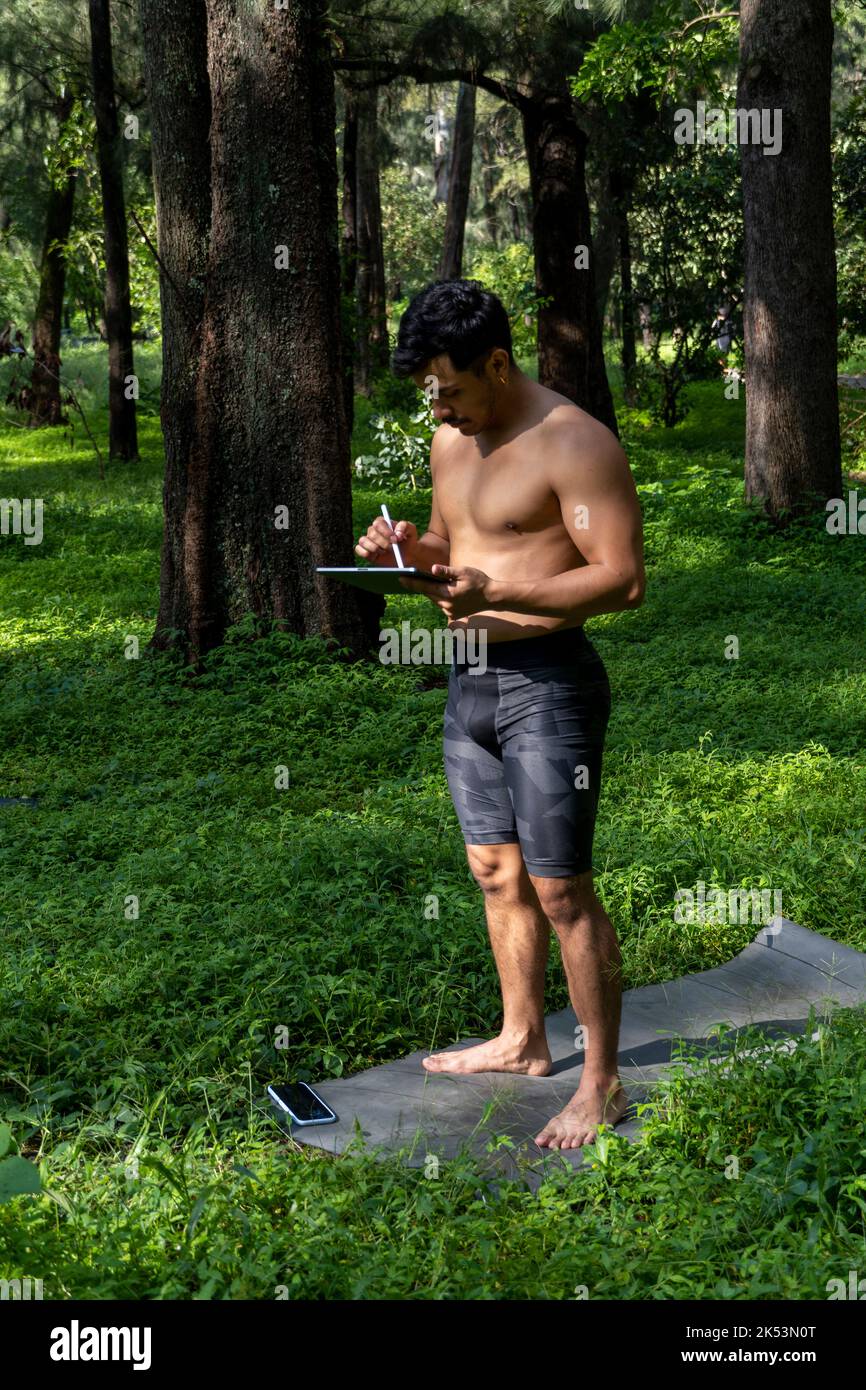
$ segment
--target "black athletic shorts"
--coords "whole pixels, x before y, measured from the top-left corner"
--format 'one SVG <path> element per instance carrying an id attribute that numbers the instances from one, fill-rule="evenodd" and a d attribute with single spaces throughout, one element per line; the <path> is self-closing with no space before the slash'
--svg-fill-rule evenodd
<path id="1" fill-rule="evenodd" d="M 446 776 L 466 845 L 519 843 L 528 872 L 539 877 L 568 877 L 592 869 L 592 841 L 601 781 L 602 750 L 611 708 L 611 691 L 604 663 L 582 628 L 575 628 L 486 645 L 487 670 L 453 658 L 444 721 L 444 752 Z"/>

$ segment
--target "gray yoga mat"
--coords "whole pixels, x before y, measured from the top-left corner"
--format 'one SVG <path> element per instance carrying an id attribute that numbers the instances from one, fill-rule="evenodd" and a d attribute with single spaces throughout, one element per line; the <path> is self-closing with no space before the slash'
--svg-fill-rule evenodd
<path id="1" fill-rule="evenodd" d="M 578 1167 L 584 1162 L 583 1150 L 553 1151 L 539 1148 L 533 1141 L 545 1122 L 568 1102 L 579 1084 L 584 1054 L 575 1048 L 575 1015 L 571 1007 L 546 1017 L 546 1030 L 553 1061 L 552 1073 L 541 1079 L 489 1072 L 465 1076 L 428 1074 L 420 1063 L 427 1049 L 347 1078 L 313 1084 L 339 1117 L 335 1125 L 293 1128 L 293 1139 L 339 1155 L 357 1138 L 356 1121 L 366 1148 L 385 1155 L 401 1149 L 408 1164 L 424 1167 L 430 1154 L 445 1162 L 466 1148 L 503 1177 L 521 1173 L 534 1186 L 554 1164 Z M 683 1039 L 692 1049 L 718 1056 L 724 1049 L 711 1036 L 722 1023 L 734 1029 L 756 1026 L 770 1039 L 805 1033 L 811 1005 L 820 1014 L 866 1001 L 866 955 L 776 915 L 734 959 L 715 969 L 623 993 L 618 1070 L 630 1101 L 630 1109 L 615 1131 L 634 1141 L 642 1125 L 634 1106 L 647 1098 L 655 1082 L 672 1064 L 673 1039 Z M 515 1147 L 489 1149 L 492 1136 L 508 1135 Z M 470 1038 L 438 1051 L 458 1051 L 483 1040 Z"/>

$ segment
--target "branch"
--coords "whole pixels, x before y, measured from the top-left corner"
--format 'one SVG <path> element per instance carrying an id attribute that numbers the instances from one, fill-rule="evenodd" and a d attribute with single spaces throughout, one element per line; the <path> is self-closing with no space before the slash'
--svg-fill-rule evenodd
<path id="1" fill-rule="evenodd" d="M 196 332 L 200 326 L 179 288 L 152 243 L 134 210 L 130 207 L 129 211 L 131 217 L 161 270 L 177 296 L 180 303 Z"/>
<path id="2" fill-rule="evenodd" d="M 693 26 L 703 23 L 711 23 L 716 21 L 730 18 L 735 19 L 741 18 L 737 12 L 713 12 L 695 18 L 690 21 L 678 32 L 677 37 L 682 38 Z"/>
<path id="3" fill-rule="evenodd" d="M 369 83 L 357 83 L 352 85 L 358 90 L 386 84 L 398 77 L 410 77 L 420 84 L 457 81 L 482 88 L 503 101 L 520 108 L 527 104 L 528 96 L 517 88 L 499 80 L 485 75 L 472 68 L 427 66 L 408 62 L 377 62 L 366 59 L 336 59 L 332 65 L 336 70 L 369 72 L 374 75 Z"/>

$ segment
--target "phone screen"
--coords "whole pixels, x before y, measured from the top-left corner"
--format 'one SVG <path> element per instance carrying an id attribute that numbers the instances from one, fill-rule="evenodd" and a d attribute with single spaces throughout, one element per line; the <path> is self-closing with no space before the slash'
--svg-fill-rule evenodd
<path id="1" fill-rule="evenodd" d="M 282 1085 L 273 1085 L 269 1089 L 301 1121 L 320 1119 L 330 1119 L 334 1113 L 320 1101 L 305 1083 L 291 1083 Z"/>

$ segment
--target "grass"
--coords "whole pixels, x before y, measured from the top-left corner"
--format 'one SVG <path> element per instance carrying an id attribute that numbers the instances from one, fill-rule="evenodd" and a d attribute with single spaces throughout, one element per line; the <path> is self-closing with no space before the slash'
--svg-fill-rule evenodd
<path id="1" fill-rule="evenodd" d="M 0 496 L 45 498 L 45 541 L 36 547 L 9 536 L 0 541 L 0 796 L 37 798 L 37 805 L 0 806 L 3 929 L 0 1102 L 16 1148 L 40 1166 L 45 1193 L 0 1203 L 0 1277 L 43 1277 L 46 1298 L 580 1298 L 819 1298 L 862 1257 L 866 1155 L 862 1140 L 864 1011 L 838 1012 L 819 1038 L 762 1065 L 738 1051 L 733 1074 L 702 1063 L 661 1089 L 639 1146 L 605 1135 L 586 1174 L 556 1173 L 535 1197 L 518 1183 L 487 1189 L 469 1158 L 442 1165 L 438 1177 L 358 1153 L 338 1161 L 285 1144 L 261 1101 L 268 1080 L 327 1078 L 498 1027 L 500 1000 L 482 915 L 443 777 L 439 738 L 445 686 L 417 668 L 339 665 L 317 643 L 279 635 L 254 644 L 238 629 L 193 689 L 169 659 L 126 659 L 130 635 L 144 648 L 156 619 L 162 446 L 156 414 L 142 411 L 140 466 L 112 466 L 103 484 L 83 432 L 0 430 Z M 638 412 L 620 417 L 645 516 L 649 585 L 642 609 L 592 620 L 589 630 L 609 669 L 614 697 L 595 854 L 599 892 L 622 940 L 626 989 L 720 964 L 753 938 L 755 927 L 674 921 L 675 890 L 697 884 L 780 889 L 786 916 L 864 951 L 863 879 L 866 799 L 863 537 L 829 537 L 820 517 L 777 534 L 742 507 L 742 406 L 711 382 L 693 388 L 694 411 L 674 431 L 652 428 Z M 102 439 L 106 432 L 99 349 L 80 352 L 81 399 Z M 139 354 L 144 399 L 154 403 L 157 359 L 151 347 Z M 548 1009 L 568 1003 L 556 950 L 549 966 Z M 414 491 L 391 509 L 424 524 L 430 498 Z M 392 601 L 386 623 L 430 613 L 409 595 Z M 356 492 L 356 526 L 378 512 L 378 498 Z M 275 791 L 275 768 L 289 768 L 289 788 Z M 429 894 L 438 897 L 438 920 L 424 916 Z"/>

